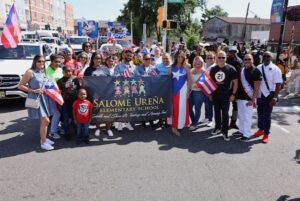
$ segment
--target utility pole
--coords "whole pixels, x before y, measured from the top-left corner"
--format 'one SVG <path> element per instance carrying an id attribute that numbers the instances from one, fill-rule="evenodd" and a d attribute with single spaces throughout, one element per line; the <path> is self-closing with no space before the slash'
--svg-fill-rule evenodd
<path id="1" fill-rule="evenodd" d="M 143 20 L 143 38 L 142 38 L 145 43 L 146 43 L 147 35 L 146 31 L 146 27 L 145 18 Z M 144 14 L 145 12 L 145 1 L 147 0 L 142 0 L 143 12 Z"/>
<path id="2" fill-rule="evenodd" d="M 130 25 L 131 39 L 131 44 L 133 44 L 133 19 L 132 10 L 130 13 L 130 21 L 131 25 Z"/>
<path id="3" fill-rule="evenodd" d="M 281 45 L 282 46 L 284 38 L 285 25 L 287 13 L 287 9 L 289 0 L 285 0 L 283 13 L 281 21 L 281 27 L 279 39 L 277 48 L 276 63 L 279 61 L 279 57 L 282 49 Z"/>
<path id="4" fill-rule="evenodd" d="M 249 12 L 250 2 L 248 2 L 247 10 L 244 24 L 243 35 L 243 39 L 245 42 L 246 38 L 247 25 L 247 21 Z"/>
<path id="5" fill-rule="evenodd" d="M 165 51 L 168 49 L 166 49 L 167 45 L 166 42 L 167 44 L 167 28 L 163 28 L 162 44 Z M 164 20 L 167 20 L 168 19 L 167 15 L 168 11 L 167 12 L 168 8 L 168 0 L 164 0 Z"/>

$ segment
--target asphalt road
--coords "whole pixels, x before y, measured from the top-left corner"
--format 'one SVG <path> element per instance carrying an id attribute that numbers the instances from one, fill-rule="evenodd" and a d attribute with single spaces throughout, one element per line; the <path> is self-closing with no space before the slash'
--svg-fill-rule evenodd
<path id="1" fill-rule="evenodd" d="M 149 128 L 143 129 L 138 126 L 134 132 L 123 131 L 111 139 L 104 135 L 100 140 L 93 137 L 91 144 L 77 146 L 74 141 L 56 140 L 55 151 L 45 152 L 39 148 L 38 122 L 27 120 L 23 101 L 0 101 L 0 201 L 18 201 L 23 200 L 50 201 L 81 201 L 85 200 L 94 201 L 215 201 L 269 201 L 300 200 L 300 126 L 298 122 L 300 109 L 300 99 L 294 99 L 282 101 L 273 114 L 273 123 L 270 143 L 266 145 L 262 144 L 258 138 L 246 143 L 241 142 L 232 138 L 230 142 L 225 142 L 220 136 L 214 137 L 210 136 L 211 128 L 203 127 L 192 133 L 185 130 L 181 137 L 176 137 L 170 134 L 170 130 L 153 131 Z"/>

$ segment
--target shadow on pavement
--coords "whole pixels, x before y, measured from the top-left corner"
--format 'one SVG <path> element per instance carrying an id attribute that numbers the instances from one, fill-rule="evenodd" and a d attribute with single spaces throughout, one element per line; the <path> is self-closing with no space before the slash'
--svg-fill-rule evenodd
<path id="1" fill-rule="evenodd" d="M 1 114 L 15 111 L 24 110 L 25 108 L 25 99 L 13 99 L 9 100 L 0 100 L 0 112 Z"/>
<path id="2" fill-rule="evenodd" d="M 296 150 L 294 159 L 299 165 L 300 163 L 300 149 L 299 149 L 297 150 Z"/>
<path id="3" fill-rule="evenodd" d="M 300 198 L 296 198 L 288 199 L 291 197 L 288 195 L 283 195 L 279 197 L 276 201 L 300 201 Z"/>

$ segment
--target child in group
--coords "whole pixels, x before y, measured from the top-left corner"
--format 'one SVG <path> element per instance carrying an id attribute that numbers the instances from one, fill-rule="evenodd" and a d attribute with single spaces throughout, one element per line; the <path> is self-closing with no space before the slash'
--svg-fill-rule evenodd
<path id="1" fill-rule="evenodd" d="M 89 125 L 91 120 L 92 114 L 92 110 L 93 106 L 91 102 L 87 99 L 87 93 L 85 89 L 79 89 L 77 97 L 77 100 L 74 101 L 73 106 L 73 113 L 74 121 L 76 125 L 77 129 L 77 139 L 76 141 L 78 145 L 82 142 L 86 142 L 84 143 L 89 144 Z"/>
<path id="2" fill-rule="evenodd" d="M 65 137 L 68 141 L 71 137 L 69 130 L 69 120 L 72 119 L 73 121 L 72 110 L 72 106 L 74 101 L 76 100 L 77 96 L 78 89 L 81 87 L 80 84 L 79 79 L 78 81 L 77 77 L 72 75 L 72 67 L 68 66 L 64 66 L 63 69 L 63 77 L 57 81 L 58 86 L 62 93 L 62 96 L 64 100 L 64 103 L 62 107 L 63 125 L 65 136 Z"/>

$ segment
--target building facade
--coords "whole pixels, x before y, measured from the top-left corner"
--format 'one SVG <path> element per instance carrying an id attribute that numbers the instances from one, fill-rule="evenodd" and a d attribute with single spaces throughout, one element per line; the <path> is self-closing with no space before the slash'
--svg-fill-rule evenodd
<path id="1" fill-rule="evenodd" d="M 250 18 L 247 19 L 245 36 L 244 38 L 245 22 L 245 18 L 231 17 L 214 17 L 203 24 L 203 32 L 204 40 L 211 42 L 221 42 L 224 40 L 229 40 L 230 42 L 237 41 L 237 42 L 242 41 L 251 41 L 251 35 L 252 31 L 270 31 L 270 19 Z"/>
<path id="2" fill-rule="evenodd" d="M 71 4 L 67 3 L 62 0 L 0 0 L 0 32 L 2 31 L 9 11 L 14 2 L 17 9 L 17 12 L 21 22 L 21 26 L 22 30 L 40 30 L 47 29 L 72 32 L 73 34 L 74 28 L 74 18 L 73 7 Z"/>

